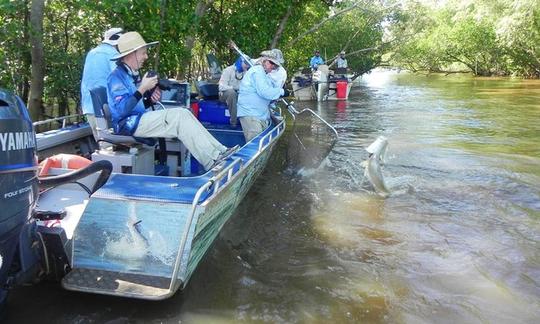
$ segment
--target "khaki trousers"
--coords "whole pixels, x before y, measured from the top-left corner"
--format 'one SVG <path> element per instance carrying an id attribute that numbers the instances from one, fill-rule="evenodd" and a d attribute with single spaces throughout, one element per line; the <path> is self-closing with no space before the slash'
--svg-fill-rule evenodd
<path id="1" fill-rule="evenodd" d="M 270 122 L 269 120 L 261 120 L 257 118 L 253 117 L 239 117 L 241 123 L 246 142 L 248 142 L 259 134 L 269 126 Z"/>
<path id="2" fill-rule="evenodd" d="M 227 148 L 214 138 L 194 116 L 191 112 L 186 109 L 180 108 L 167 109 L 145 112 L 142 116 L 133 136 L 138 137 L 152 137 L 177 138 L 180 140 L 203 167 L 207 170 L 212 166 L 220 153 L 225 151 Z"/>

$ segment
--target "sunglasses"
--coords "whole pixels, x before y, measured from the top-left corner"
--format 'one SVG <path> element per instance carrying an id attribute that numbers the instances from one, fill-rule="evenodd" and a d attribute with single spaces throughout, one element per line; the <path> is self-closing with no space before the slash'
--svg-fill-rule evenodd
<path id="1" fill-rule="evenodd" d="M 275 70 L 279 69 L 279 65 L 269 60 L 268 62 L 272 65 L 272 69 Z"/>

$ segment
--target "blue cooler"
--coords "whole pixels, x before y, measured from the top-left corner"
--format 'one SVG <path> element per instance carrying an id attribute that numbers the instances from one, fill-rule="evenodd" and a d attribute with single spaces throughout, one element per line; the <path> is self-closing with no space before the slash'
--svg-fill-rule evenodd
<path id="1" fill-rule="evenodd" d="M 226 103 L 221 102 L 217 100 L 203 100 L 199 102 L 199 120 L 202 122 L 207 122 L 217 124 L 230 124 L 230 114 Z"/>

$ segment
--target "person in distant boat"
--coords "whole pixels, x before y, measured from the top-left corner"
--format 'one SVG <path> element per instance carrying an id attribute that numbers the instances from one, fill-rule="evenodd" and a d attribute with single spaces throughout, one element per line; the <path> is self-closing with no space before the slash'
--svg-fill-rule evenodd
<path id="1" fill-rule="evenodd" d="M 153 137 L 178 138 L 205 169 L 210 169 L 236 151 L 237 145 L 229 150 L 213 137 L 200 123 L 189 110 L 180 108 L 149 111 L 144 110 L 160 99 L 161 91 L 157 86 L 158 76 L 149 76 L 148 73 L 141 77 L 139 70 L 148 58 L 147 48 L 159 42 L 146 43 L 140 34 L 136 32 L 129 32 L 122 35 L 118 40 L 118 54 L 111 59 L 116 60 L 117 67 L 109 75 L 107 85 L 108 102 L 111 112 L 114 133 L 121 135 L 126 135 L 138 137 Z"/>
<path id="2" fill-rule="evenodd" d="M 227 105 L 230 113 L 230 124 L 236 128 L 237 123 L 237 104 L 239 85 L 244 76 L 245 72 L 249 69 L 250 65 L 241 57 L 239 57 L 234 64 L 224 69 L 219 82 L 219 100 L 228 104 Z"/>
<path id="3" fill-rule="evenodd" d="M 249 69 L 240 83 L 238 102 L 238 117 L 240 120 L 246 141 L 250 141 L 270 125 L 270 112 L 268 107 L 271 101 L 277 99 L 282 96 L 289 96 L 289 91 L 281 87 L 275 85 L 273 80 L 267 75 L 273 71 L 278 69 L 282 65 L 273 51 L 263 51 L 256 65 Z"/>
<path id="4" fill-rule="evenodd" d="M 318 50 L 316 50 L 313 57 L 311 57 L 310 62 L 310 68 L 315 69 L 313 70 L 317 69 L 318 65 L 320 65 L 324 64 L 324 60 L 323 59 L 320 55 L 320 51 Z"/>
<path id="5" fill-rule="evenodd" d="M 337 68 L 347 68 L 348 66 L 347 60 L 345 57 L 345 51 L 341 51 L 338 58 L 337 57 L 336 64 Z"/>
<path id="6" fill-rule="evenodd" d="M 107 78 L 110 73 L 117 65 L 110 59 L 114 56 L 118 54 L 117 47 L 118 38 L 122 35 L 123 28 L 111 28 L 104 32 L 102 43 L 88 52 L 85 61 L 81 83 L 81 105 L 82 111 L 85 115 L 94 133 L 96 132 L 96 124 L 90 90 L 97 87 L 106 87 L 107 83 Z"/>

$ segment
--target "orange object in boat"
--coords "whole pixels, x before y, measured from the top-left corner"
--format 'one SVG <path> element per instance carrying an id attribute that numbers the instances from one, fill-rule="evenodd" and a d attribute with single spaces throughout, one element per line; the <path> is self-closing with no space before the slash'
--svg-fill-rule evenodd
<path id="1" fill-rule="evenodd" d="M 83 157 L 78 155 L 66 154 L 59 154 L 50 157 L 42 161 L 39 166 L 40 170 L 38 176 L 40 177 L 47 176 L 50 168 L 80 169 L 90 165 L 92 161 Z"/>

